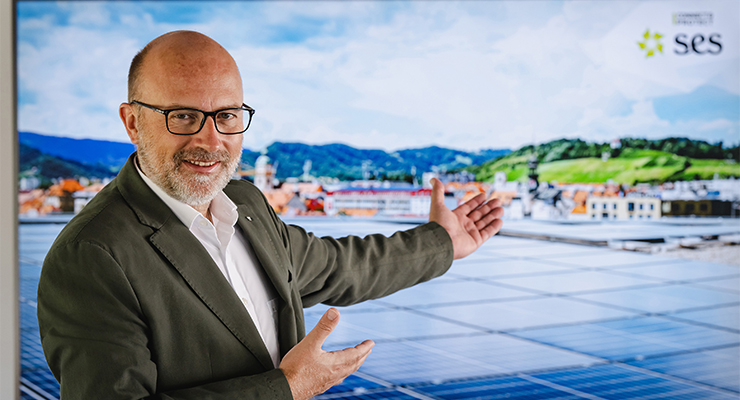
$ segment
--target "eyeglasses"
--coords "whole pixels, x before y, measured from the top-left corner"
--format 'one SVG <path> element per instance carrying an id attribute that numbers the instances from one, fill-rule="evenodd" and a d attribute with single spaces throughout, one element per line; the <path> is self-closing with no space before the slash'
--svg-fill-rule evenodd
<path id="1" fill-rule="evenodd" d="M 229 135 L 240 134 L 246 131 L 251 124 L 251 120 L 255 110 L 245 104 L 238 108 L 229 108 L 208 112 L 191 108 L 181 108 L 165 110 L 134 100 L 130 103 L 142 106 L 164 115 L 166 121 L 166 125 L 169 132 L 176 135 L 194 135 L 201 131 L 208 116 L 212 117 L 217 131 L 222 134 Z"/>

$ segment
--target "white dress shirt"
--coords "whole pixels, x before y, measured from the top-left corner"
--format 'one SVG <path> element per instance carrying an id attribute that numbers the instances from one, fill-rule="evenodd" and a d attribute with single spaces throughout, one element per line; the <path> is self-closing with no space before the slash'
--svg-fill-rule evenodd
<path id="1" fill-rule="evenodd" d="M 192 207 L 175 199 L 169 195 L 144 174 L 139 168 L 137 159 L 137 170 L 144 181 L 164 202 L 200 242 L 216 264 L 237 295 L 248 312 L 269 352 L 275 367 L 279 365 L 280 357 L 277 328 L 277 293 L 240 229 L 235 229 L 238 216 L 236 205 L 221 190 L 211 203 L 210 208 L 213 223 Z"/>

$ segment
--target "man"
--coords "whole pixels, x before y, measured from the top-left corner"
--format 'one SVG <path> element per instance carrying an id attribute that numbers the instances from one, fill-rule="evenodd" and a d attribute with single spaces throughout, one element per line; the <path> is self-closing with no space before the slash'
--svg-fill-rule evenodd
<path id="1" fill-rule="evenodd" d="M 435 180 L 430 223 L 388 238 L 378 235 L 337 239 L 316 237 L 299 228 L 282 223 L 253 184 L 229 180 L 240 158 L 243 131 L 247 129 L 253 110 L 242 103 L 242 82 L 237 66 L 227 51 L 210 38 L 195 32 L 179 31 L 163 35 L 150 43 L 134 58 L 129 75 L 129 101 L 120 106 L 120 116 L 137 150 L 114 180 L 66 226 L 47 255 L 39 285 L 38 312 L 42 343 L 50 368 L 60 382 L 62 399 L 307 399 L 328 389 L 358 369 L 374 346 L 371 340 L 337 352 L 323 352 L 321 345 L 340 320 L 338 310 L 331 308 L 305 337 L 302 308 L 318 303 L 345 305 L 380 297 L 444 273 L 454 258 L 465 257 L 500 229 L 502 211 L 497 202 L 484 203 L 482 195 L 452 212 L 444 206 L 442 185 Z"/>

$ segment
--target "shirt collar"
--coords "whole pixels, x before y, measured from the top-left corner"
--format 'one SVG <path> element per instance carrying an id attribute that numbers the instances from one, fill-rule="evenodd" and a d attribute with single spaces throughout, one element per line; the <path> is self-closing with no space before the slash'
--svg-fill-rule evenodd
<path id="1" fill-rule="evenodd" d="M 142 172 L 139 166 L 137 156 L 134 163 L 137 171 L 143 180 L 147 185 L 173 212 L 181 221 L 182 223 L 190 229 L 199 218 L 206 218 L 191 206 L 180 201 L 172 197 Z M 221 190 L 212 201 L 209 207 L 212 215 L 214 219 L 232 226 L 238 221 L 237 205 Z"/>

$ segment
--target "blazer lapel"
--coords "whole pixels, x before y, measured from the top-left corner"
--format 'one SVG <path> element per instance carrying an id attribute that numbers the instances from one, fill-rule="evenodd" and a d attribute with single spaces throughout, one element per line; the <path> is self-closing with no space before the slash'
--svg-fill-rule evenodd
<path id="1" fill-rule="evenodd" d="M 278 251 L 278 246 L 282 244 L 275 242 L 280 239 L 271 233 L 276 230 L 265 225 L 262 216 L 252 215 L 249 208 L 242 204 L 237 207 L 239 215 L 238 223 L 261 265 L 272 283 L 281 300 L 278 311 L 278 332 L 281 356 L 284 356 L 300 339 L 303 327 L 298 328 L 296 321 L 296 312 L 302 313 L 302 309 L 295 311 L 291 295 L 290 281 L 292 280 L 292 273 L 288 267 L 290 261 Z"/>
<path id="2" fill-rule="evenodd" d="M 151 243 L 164 255 L 202 301 L 221 321 L 244 346 L 249 349 L 267 370 L 274 368 L 271 358 L 254 323 L 226 279 L 200 243 L 184 225 L 173 215 L 161 228 L 150 237 Z"/>
<path id="3" fill-rule="evenodd" d="M 262 225 L 262 219 L 250 216 L 248 209 L 245 205 L 240 205 L 236 208 L 239 214 L 238 224 L 244 233 L 251 245 L 257 257 L 280 297 L 285 301 L 289 301 L 290 295 L 289 280 L 291 279 L 290 272 L 281 262 L 279 254 L 267 227 Z"/>

